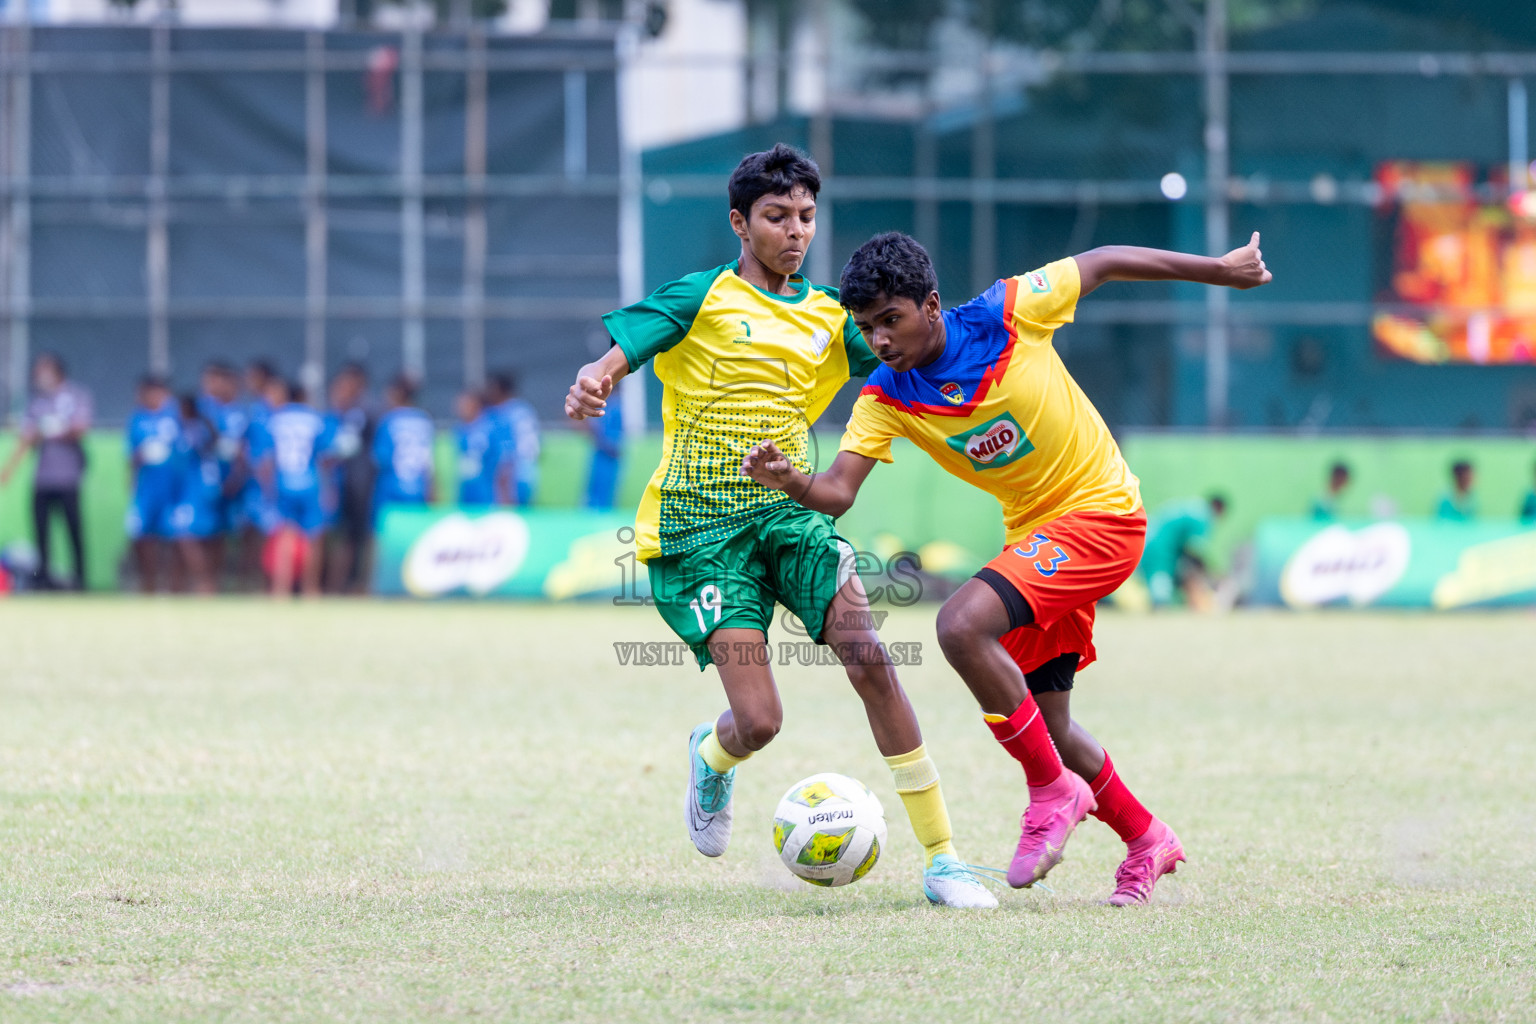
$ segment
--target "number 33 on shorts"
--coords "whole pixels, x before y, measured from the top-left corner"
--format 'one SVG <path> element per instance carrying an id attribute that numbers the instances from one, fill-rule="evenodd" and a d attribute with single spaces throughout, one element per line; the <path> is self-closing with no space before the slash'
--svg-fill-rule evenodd
<path id="1" fill-rule="evenodd" d="M 697 597 L 691 601 L 689 606 L 696 616 L 700 632 L 707 636 L 721 620 L 723 605 L 723 595 L 721 589 L 713 584 L 707 584 L 701 588 Z M 711 615 L 712 619 L 706 622 L 706 615 Z"/>
<path id="2" fill-rule="evenodd" d="M 1048 578 L 1055 575 L 1059 570 L 1060 565 L 1070 561 L 1070 556 L 1058 545 L 1053 543 L 1048 536 L 1035 532 L 1026 546 L 1019 546 L 1014 548 L 1015 553 L 1027 559 L 1035 559 L 1032 564 L 1034 569 L 1042 576 Z"/>

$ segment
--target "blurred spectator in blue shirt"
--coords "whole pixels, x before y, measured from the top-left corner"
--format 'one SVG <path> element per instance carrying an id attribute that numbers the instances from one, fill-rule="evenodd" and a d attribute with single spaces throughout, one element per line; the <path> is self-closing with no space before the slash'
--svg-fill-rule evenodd
<path id="1" fill-rule="evenodd" d="M 1317 521 L 1336 521 L 1339 517 L 1339 504 L 1343 492 L 1348 486 L 1351 480 L 1351 472 L 1349 466 L 1342 462 L 1335 462 L 1331 468 L 1326 492 L 1314 499 L 1311 512 L 1312 518 Z"/>
<path id="2" fill-rule="evenodd" d="M 1453 488 L 1442 495 L 1437 507 L 1436 516 L 1443 521 L 1464 522 L 1474 520 L 1477 515 L 1477 505 L 1473 489 L 1475 478 L 1473 465 L 1468 460 L 1458 460 L 1451 468 Z"/>
<path id="3" fill-rule="evenodd" d="M 458 503 L 465 505 L 490 505 L 496 502 L 496 460 L 495 443 L 496 423 L 493 417 L 487 414 L 482 395 L 473 391 L 464 391 L 457 399 L 457 413 L 460 421 L 455 430 L 457 449 Z"/>
<path id="4" fill-rule="evenodd" d="M 349 362 L 340 369 L 330 384 L 327 420 L 332 434 L 336 464 L 333 470 L 336 501 L 326 574 L 327 587 L 335 593 L 358 592 L 364 589 L 367 576 L 366 558 L 373 526 L 373 495 L 376 471 L 372 455 L 376 418 L 367 402 L 368 380 L 367 371 L 360 363 Z"/>
<path id="5" fill-rule="evenodd" d="M 523 506 L 533 504 L 538 482 L 538 465 L 540 450 L 540 428 L 537 416 L 531 404 L 517 396 L 517 383 L 515 375 L 504 371 L 490 376 L 487 392 L 491 413 L 497 423 L 496 441 L 498 501 Z"/>
<path id="6" fill-rule="evenodd" d="M 375 530 L 382 510 L 390 504 L 424 505 L 433 497 L 433 460 L 434 426 L 428 414 L 412 405 L 416 389 L 411 379 L 402 375 L 392 380 L 386 390 L 387 411 L 377 425 L 372 454 L 378 470 L 375 488 Z"/>
<path id="7" fill-rule="evenodd" d="M 138 404 L 127 422 L 126 439 L 132 482 L 132 494 L 126 519 L 126 530 L 137 560 L 141 589 L 147 593 L 155 592 L 158 567 L 168 542 L 178 534 L 174 516 L 181 503 L 185 451 L 182 444 L 182 426 L 178 408 L 172 400 L 168 383 L 161 377 L 150 375 L 142 379 L 138 391 Z M 172 589 L 179 589 L 179 585 L 173 578 Z M 179 570 L 179 565 L 173 564 L 173 575 Z"/>
<path id="8" fill-rule="evenodd" d="M 1536 525 L 1536 486 L 1533 486 L 1524 496 L 1520 507 L 1519 516 L 1521 523 L 1528 525 Z"/>
<path id="9" fill-rule="evenodd" d="M 301 388 L 277 379 L 269 385 L 271 411 L 262 427 L 258 474 L 267 495 L 270 573 L 273 597 L 285 598 L 291 595 L 296 577 L 304 594 L 319 595 L 322 560 L 318 542 L 334 508 L 328 462 L 333 444 L 332 422 L 308 405 Z"/>
<path id="10" fill-rule="evenodd" d="M 212 556 L 216 543 L 222 539 L 224 466 L 220 460 L 218 428 L 211 417 L 222 410 L 205 395 L 186 394 L 179 401 L 181 429 L 178 441 L 178 459 L 182 474 L 179 503 L 173 515 L 172 520 L 180 555 L 191 578 L 192 588 L 199 593 L 210 594 L 216 591 L 216 561 Z"/>
<path id="11" fill-rule="evenodd" d="M 586 502 L 587 507 L 596 510 L 607 510 L 613 507 L 621 469 L 623 434 L 622 404 L 617 398 L 618 387 L 615 387 L 609 397 L 606 409 L 602 416 L 581 421 L 591 436 L 594 447 L 589 474 Z"/>
<path id="12" fill-rule="evenodd" d="M 32 367 L 32 392 L 22 419 L 20 441 L 0 473 L 0 486 L 7 484 L 26 454 L 35 449 L 38 456 L 33 480 L 32 509 L 35 537 L 40 559 L 36 583 L 41 588 L 53 587 L 49 530 L 52 511 L 56 509 L 64 516 L 74 559 L 69 586 L 76 590 L 83 589 L 84 561 L 79 494 L 86 462 L 82 440 L 92 424 L 92 403 L 90 393 L 68 380 L 63 359 L 51 352 L 38 355 Z"/>

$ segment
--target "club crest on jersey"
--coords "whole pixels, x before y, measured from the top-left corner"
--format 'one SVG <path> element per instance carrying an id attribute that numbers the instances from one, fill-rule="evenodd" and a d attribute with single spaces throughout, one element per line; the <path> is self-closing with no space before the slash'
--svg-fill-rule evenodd
<path id="1" fill-rule="evenodd" d="M 1050 292 L 1051 288 L 1048 279 L 1042 271 L 1030 271 L 1024 275 L 1032 292 L 1037 294 Z"/>
<path id="2" fill-rule="evenodd" d="M 831 333 L 824 329 L 817 329 L 812 336 L 812 346 L 815 356 L 820 357 L 826 350 L 832 339 Z"/>
<path id="3" fill-rule="evenodd" d="M 964 403 L 964 395 L 963 390 L 960 385 L 954 382 L 949 382 L 940 386 L 939 390 L 943 397 L 952 404 L 959 405 Z"/>
<path id="4" fill-rule="evenodd" d="M 976 471 L 1004 466 L 1034 451 L 1034 446 L 1011 414 L 1005 413 L 966 432 L 947 438 L 950 447 L 966 456 Z"/>

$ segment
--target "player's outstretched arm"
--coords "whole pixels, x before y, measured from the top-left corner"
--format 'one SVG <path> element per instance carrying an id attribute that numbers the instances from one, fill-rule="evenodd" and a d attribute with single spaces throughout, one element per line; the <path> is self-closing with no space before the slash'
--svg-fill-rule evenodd
<path id="1" fill-rule="evenodd" d="M 840 451 L 829 468 L 823 472 L 807 475 L 798 470 L 773 442 L 765 441 L 752 447 L 744 457 L 740 472 L 761 484 L 788 494 L 804 507 L 838 517 L 850 508 L 860 487 L 877 460 L 848 451 Z"/>
<path id="2" fill-rule="evenodd" d="M 582 367 L 577 374 L 576 380 L 569 390 L 564 404 L 567 417 L 577 421 L 605 415 L 606 402 L 615 384 L 629 373 L 628 360 L 621 348 L 615 344 L 599 359 Z"/>
<path id="3" fill-rule="evenodd" d="M 1259 232 L 1254 231 L 1248 244 L 1219 257 L 1210 257 L 1135 246 L 1103 246 L 1075 256 L 1081 281 L 1080 294 L 1086 295 L 1108 281 L 1154 281 L 1173 280 L 1248 289 L 1268 283 L 1273 279 L 1263 260 Z"/>

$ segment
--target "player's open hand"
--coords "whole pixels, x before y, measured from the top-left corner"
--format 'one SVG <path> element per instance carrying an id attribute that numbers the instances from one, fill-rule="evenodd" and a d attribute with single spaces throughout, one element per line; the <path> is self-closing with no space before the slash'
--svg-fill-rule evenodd
<path id="1" fill-rule="evenodd" d="M 741 473 L 763 485 L 778 490 L 784 490 L 793 477 L 794 469 L 788 458 L 770 441 L 763 441 L 750 448 L 743 458 Z"/>
<path id="2" fill-rule="evenodd" d="M 1272 280 L 1273 275 L 1266 267 L 1260 247 L 1260 234 L 1255 230 L 1248 244 L 1232 251 L 1221 258 L 1228 269 L 1228 278 L 1225 283 L 1231 287 L 1244 290 L 1267 284 Z"/>
<path id="3" fill-rule="evenodd" d="M 565 412 L 568 417 L 578 421 L 605 415 L 606 401 L 614 388 L 611 375 L 604 375 L 600 379 L 592 376 L 578 376 L 576 383 L 571 386 L 565 401 Z"/>

